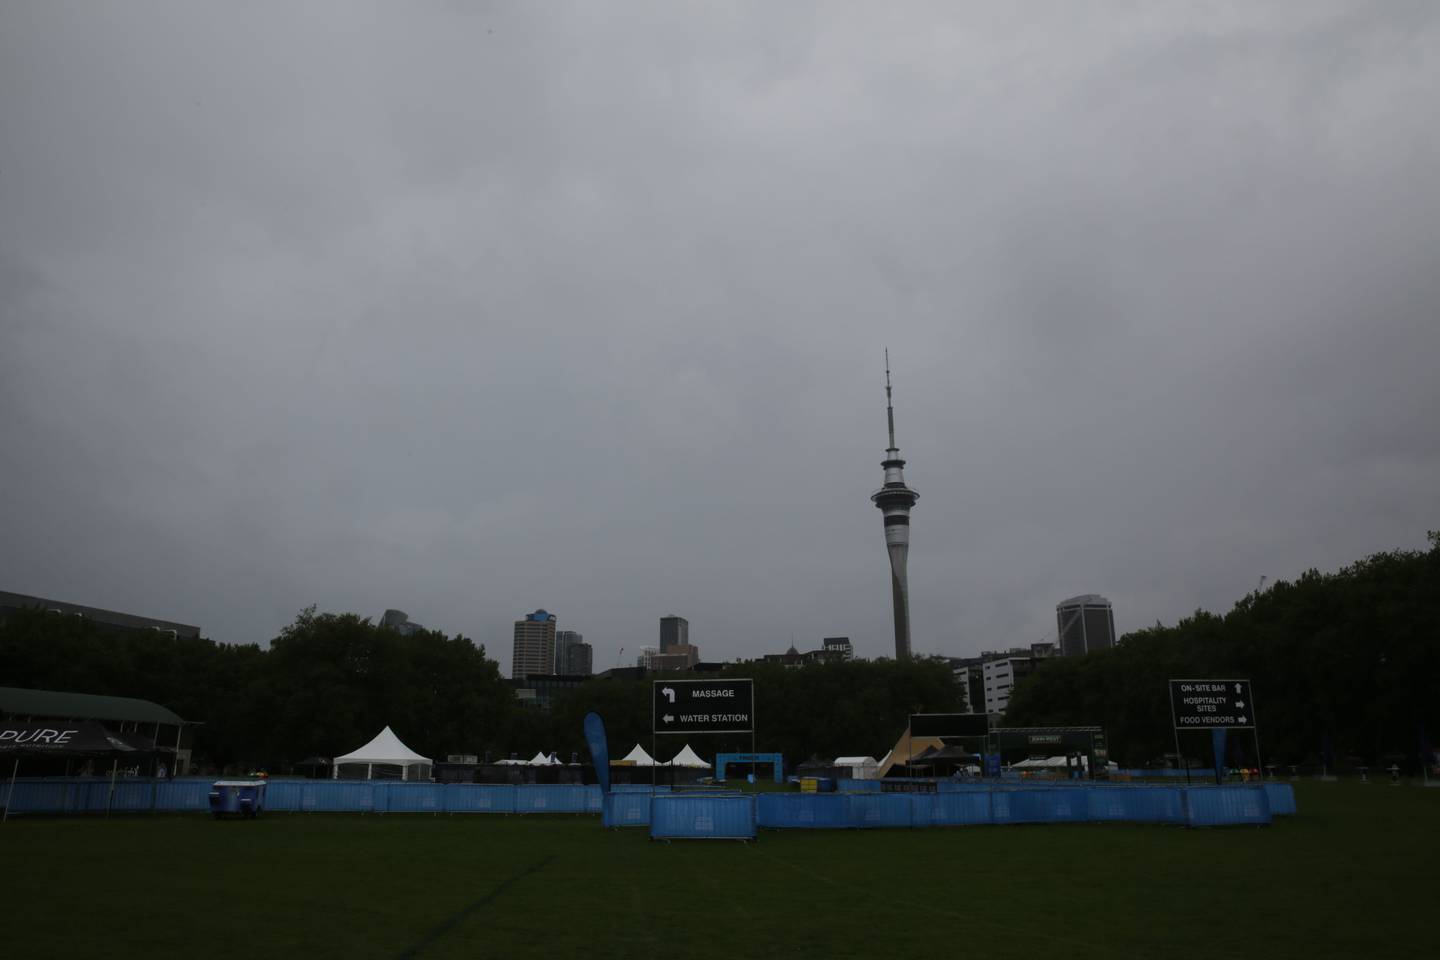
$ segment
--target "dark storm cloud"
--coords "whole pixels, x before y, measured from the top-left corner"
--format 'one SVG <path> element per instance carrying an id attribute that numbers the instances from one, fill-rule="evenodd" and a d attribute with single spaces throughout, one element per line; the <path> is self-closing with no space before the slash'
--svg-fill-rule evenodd
<path id="1" fill-rule="evenodd" d="M 599 666 L 654 640 L 660 614 L 685 614 L 706 657 L 748 656 L 849 633 L 864 656 L 889 650 L 887 572 L 878 514 L 868 503 L 884 445 L 881 349 L 893 350 L 899 441 L 918 489 L 910 567 L 916 651 L 962 654 L 1053 635 L 1054 602 L 1090 590 L 1112 597 L 1122 630 L 1228 604 L 1257 582 L 1423 540 L 1440 486 L 1439 390 L 1431 370 L 1440 341 L 1440 196 L 1433 106 L 1440 25 L 1430 3 L 1252 5 L 677 5 L 39 4 L 0 4 L 0 442 L 5 454 L 3 588 L 194 622 L 222 641 L 266 640 L 307 603 L 373 615 L 397 605 L 425 624 L 478 637 L 507 664 L 509 621 L 541 605 L 596 643 Z"/>

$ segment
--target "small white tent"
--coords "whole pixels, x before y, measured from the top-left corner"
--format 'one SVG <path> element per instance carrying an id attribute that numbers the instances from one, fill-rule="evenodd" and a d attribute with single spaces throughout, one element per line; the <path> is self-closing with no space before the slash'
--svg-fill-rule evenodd
<path id="1" fill-rule="evenodd" d="M 712 764 L 707 763 L 694 752 L 687 743 L 669 762 L 671 766 L 683 768 L 710 769 Z"/>
<path id="2" fill-rule="evenodd" d="M 332 779 L 380 779 L 431 780 L 432 761 L 419 755 L 402 743 L 387 725 L 371 742 L 348 754 L 333 759 Z"/>
<path id="3" fill-rule="evenodd" d="M 619 760 L 612 762 L 616 765 L 645 766 L 656 766 L 654 759 L 637 743 L 635 747 L 624 757 Z"/>
<path id="4" fill-rule="evenodd" d="M 838 768 L 849 768 L 851 777 L 855 779 L 876 779 L 880 764 L 873 757 L 865 756 L 848 756 L 836 758 L 833 765 Z"/>

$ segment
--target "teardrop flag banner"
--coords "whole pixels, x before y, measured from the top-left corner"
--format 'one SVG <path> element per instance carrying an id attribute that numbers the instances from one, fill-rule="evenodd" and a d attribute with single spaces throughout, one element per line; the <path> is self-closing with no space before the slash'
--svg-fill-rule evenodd
<path id="1" fill-rule="evenodd" d="M 597 713 L 589 712 L 584 719 L 584 732 L 599 783 L 603 793 L 610 793 L 610 783 L 608 743 L 604 721 Z"/>

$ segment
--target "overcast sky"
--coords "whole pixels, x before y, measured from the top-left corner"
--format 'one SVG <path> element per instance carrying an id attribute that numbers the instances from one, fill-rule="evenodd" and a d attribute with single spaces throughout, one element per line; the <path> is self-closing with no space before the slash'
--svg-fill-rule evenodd
<path id="1" fill-rule="evenodd" d="M 597 670 L 656 642 L 661 614 L 685 615 L 706 660 L 752 656 L 849 634 L 862 657 L 893 652 L 882 518 L 867 497 L 881 482 L 885 440 L 883 349 L 892 355 L 898 441 L 920 499 L 913 514 L 910 572 L 915 652 L 960 655 L 1055 637 L 1055 603 L 1085 591 L 1110 597 L 1121 632 L 1232 604 L 1258 583 L 1423 543 L 1440 514 L 1440 6 L 1432 2 L 1154 3 L 242 3 L 0 1 L 0 588 L 197 624 L 216 641 L 265 643 L 307 605 L 371 616 L 396 606 L 427 626 L 476 638 L 509 670 L 511 622 L 542 606 L 594 644 Z"/>

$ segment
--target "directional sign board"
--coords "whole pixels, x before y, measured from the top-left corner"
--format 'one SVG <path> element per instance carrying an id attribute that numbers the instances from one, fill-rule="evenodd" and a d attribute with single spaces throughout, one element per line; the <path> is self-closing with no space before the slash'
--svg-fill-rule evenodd
<path id="1" fill-rule="evenodd" d="M 717 679 L 713 680 L 654 680 L 653 701 L 653 733 L 665 734 L 754 732 L 753 680 L 748 679 Z"/>
<path id="2" fill-rule="evenodd" d="M 1256 725 L 1249 680 L 1173 680 L 1169 681 L 1174 725 L 1179 729 L 1252 728 Z"/>

